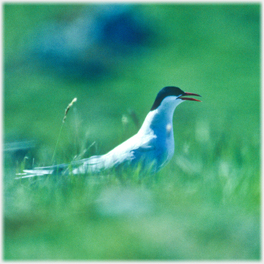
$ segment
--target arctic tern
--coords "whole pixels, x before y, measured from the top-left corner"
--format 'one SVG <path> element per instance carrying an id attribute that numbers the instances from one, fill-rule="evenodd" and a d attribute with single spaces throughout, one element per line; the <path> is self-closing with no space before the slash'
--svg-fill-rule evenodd
<path id="1" fill-rule="evenodd" d="M 201 102 L 200 100 L 186 96 L 201 96 L 194 93 L 183 92 L 180 88 L 172 86 L 167 86 L 159 91 L 154 102 L 141 127 L 137 133 L 104 155 L 98 155 L 72 162 L 70 165 L 66 164 L 44 167 L 36 167 L 31 170 L 24 170 L 23 173 L 19 173 L 17 179 L 54 174 L 89 174 L 87 173 L 95 174 L 109 170 L 115 170 L 119 171 L 123 169 L 131 168 L 133 169 L 140 168 L 141 173 L 156 173 L 170 161 L 174 153 L 173 117 L 175 108 L 181 103 L 185 101 L 196 101 Z"/>

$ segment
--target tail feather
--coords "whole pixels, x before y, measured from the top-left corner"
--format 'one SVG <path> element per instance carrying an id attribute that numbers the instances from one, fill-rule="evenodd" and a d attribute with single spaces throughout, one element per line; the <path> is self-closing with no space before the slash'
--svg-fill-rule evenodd
<path id="1" fill-rule="evenodd" d="M 21 173 L 17 173 L 16 176 L 19 176 L 14 179 L 19 179 L 35 177 L 55 174 L 63 174 L 67 169 L 69 165 L 67 164 L 62 164 L 58 165 L 43 167 L 35 167 L 34 169 L 30 170 L 23 170 L 23 172 Z"/>
<path id="2" fill-rule="evenodd" d="M 15 179 L 19 179 L 35 177 L 49 175 L 53 173 L 53 171 L 41 170 L 36 170 L 32 169 L 34 170 L 24 170 L 23 173 L 17 173 L 16 176 L 20 176 L 15 178 Z"/>
<path id="3" fill-rule="evenodd" d="M 22 173 L 17 173 L 15 179 L 31 178 L 32 177 L 50 175 L 67 175 L 71 171 L 72 174 L 79 174 L 91 172 L 92 173 L 97 173 L 103 169 L 104 167 L 104 161 L 101 156 L 93 156 L 86 159 L 79 160 L 73 161 L 69 164 L 61 164 L 52 166 L 40 167 L 36 167 L 30 170 L 25 170 L 24 169 Z M 68 168 L 71 167 L 71 169 Z"/>

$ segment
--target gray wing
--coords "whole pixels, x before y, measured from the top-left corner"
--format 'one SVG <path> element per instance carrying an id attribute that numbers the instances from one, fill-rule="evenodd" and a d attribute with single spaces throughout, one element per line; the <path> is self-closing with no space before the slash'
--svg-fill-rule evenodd
<path id="1" fill-rule="evenodd" d="M 95 156 L 88 159 L 81 168 L 85 170 L 80 172 L 84 173 L 88 171 L 93 173 L 111 169 L 109 170 L 116 169 L 114 170 L 126 169 L 129 167 L 134 168 L 140 164 L 147 167 L 155 161 L 155 154 L 157 153 L 156 140 L 156 136 L 150 135 L 144 137 L 140 137 L 134 136 L 121 144 L 106 154 L 101 156 Z"/>

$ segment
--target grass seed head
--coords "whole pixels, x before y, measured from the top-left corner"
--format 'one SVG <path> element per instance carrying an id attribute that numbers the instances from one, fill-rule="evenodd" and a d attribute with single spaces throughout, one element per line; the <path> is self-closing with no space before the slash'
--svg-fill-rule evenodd
<path id="1" fill-rule="evenodd" d="M 67 116 L 67 114 L 70 108 L 72 107 L 73 103 L 77 101 L 77 98 L 74 98 L 71 102 L 67 107 L 65 111 L 65 114 L 63 119 L 63 123 L 64 123 Z"/>

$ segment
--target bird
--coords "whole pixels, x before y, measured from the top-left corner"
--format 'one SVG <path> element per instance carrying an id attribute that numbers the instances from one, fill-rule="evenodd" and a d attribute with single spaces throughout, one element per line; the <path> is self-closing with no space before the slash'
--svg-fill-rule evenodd
<path id="1" fill-rule="evenodd" d="M 200 97 L 200 94 L 185 92 L 179 88 L 174 86 L 166 86 L 159 91 L 150 110 L 138 132 L 134 135 L 104 155 L 98 155 L 76 161 L 69 164 L 65 164 L 43 167 L 36 167 L 31 170 L 24 170 L 23 173 L 20 173 L 18 178 L 24 178 L 56 174 L 61 174 L 65 175 L 70 174 L 96 174 L 109 170 L 122 171 L 129 168 L 133 170 L 139 168 L 142 174 L 146 173 L 155 174 L 161 169 L 172 159 L 174 152 L 173 116 L 176 107 L 184 101 L 193 101 L 202 102 L 199 100 L 190 96 L 196 96 Z"/>

